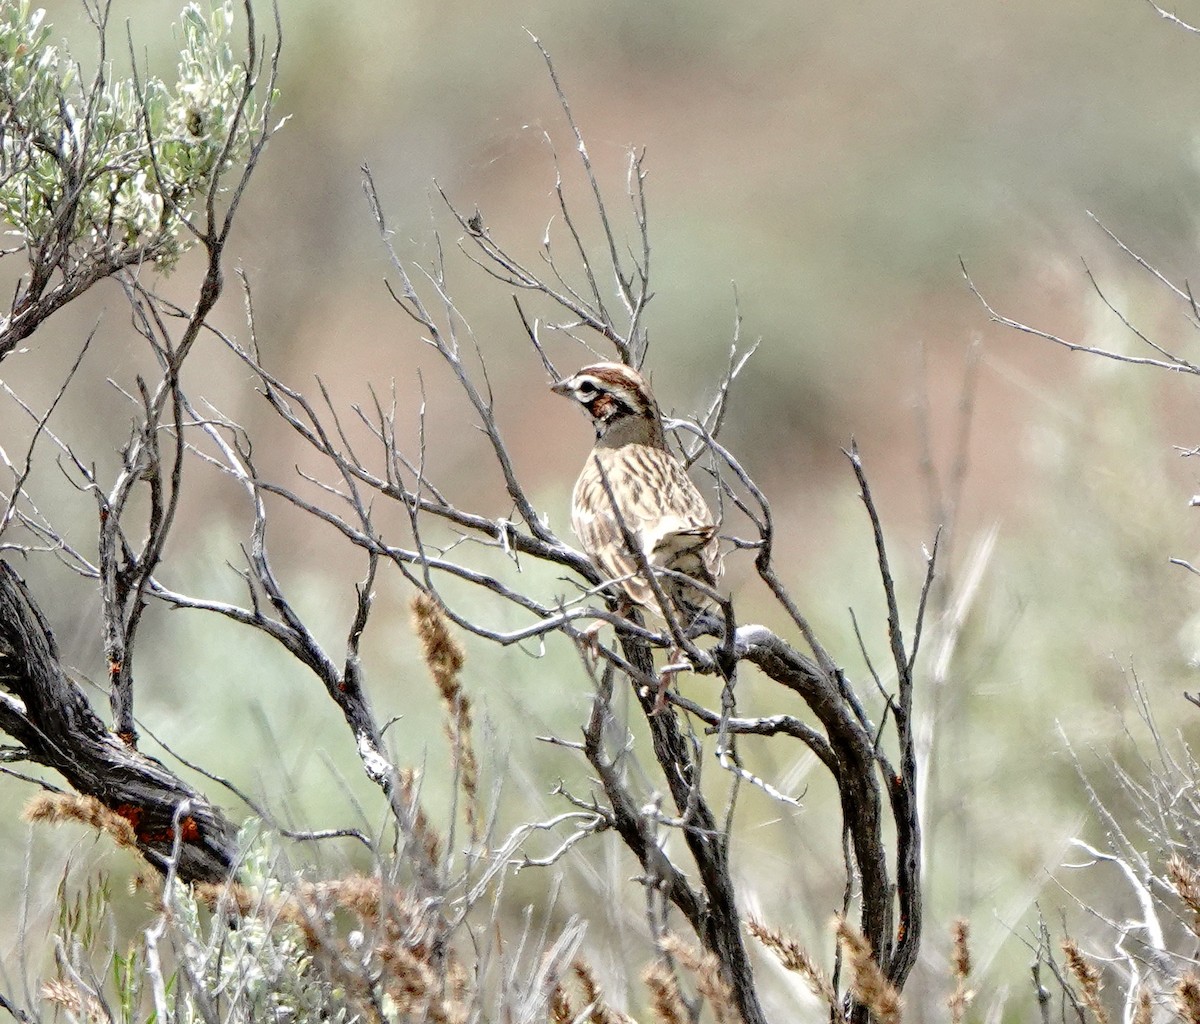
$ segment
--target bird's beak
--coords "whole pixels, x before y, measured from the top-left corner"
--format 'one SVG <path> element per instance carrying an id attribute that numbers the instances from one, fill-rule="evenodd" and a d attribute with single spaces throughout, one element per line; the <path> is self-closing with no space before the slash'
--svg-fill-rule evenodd
<path id="1" fill-rule="evenodd" d="M 551 385 L 550 390 L 559 395 L 568 396 L 572 393 L 572 387 L 568 379 L 563 379 Z"/>

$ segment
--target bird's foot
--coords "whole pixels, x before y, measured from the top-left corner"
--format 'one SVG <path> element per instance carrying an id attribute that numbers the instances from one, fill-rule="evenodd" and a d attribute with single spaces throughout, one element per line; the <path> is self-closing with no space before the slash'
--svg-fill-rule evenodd
<path id="1" fill-rule="evenodd" d="M 595 621 L 582 630 L 576 641 L 577 646 L 583 658 L 588 671 L 594 675 L 600 660 L 600 645 L 598 639 L 598 634 L 605 624 L 603 621 Z"/>
<path id="2" fill-rule="evenodd" d="M 682 659 L 682 652 L 677 649 L 671 649 L 667 664 L 659 671 L 655 702 L 649 714 L 652 717 L 657 715 L 668 706 L 667 692 L 675 676 L 681 672 L 691 670 L 692 666 L 688 661 Z"/>

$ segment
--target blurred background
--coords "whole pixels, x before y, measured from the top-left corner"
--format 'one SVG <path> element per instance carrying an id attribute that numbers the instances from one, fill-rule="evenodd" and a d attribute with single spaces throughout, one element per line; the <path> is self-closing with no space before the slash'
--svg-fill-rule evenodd
<path id="1" fill-rule="evenodd" d="M 1153 357 L 1108 304 L 1162 346 L 1196 360 L 1187 307 L 1111 241 L 1105 227 L 1181 288 L 1195 272 L 1200 39 L 1163 20 L 1144 0 L 892 4 L 567 2 L 356 4 L 279 0 L 284 42 L 278 111 L 291 118 L 271 144 L 247 196 L 231 251 L 253 287 L 258 339 L 267 366 L 294 386 L 312 390 L 318 374 L 345 410 L 394 384 L 415 446 L 420 369 L 428 405 L 429 456 L 440 486 L 463 506 L 508 514 L 450 375 L 432 358 L 384 288 L 389 259 L 363 198 L 361 166 L 370 165 L 399 257 L 427 265 L 442 244 L 450 289 L 470 323 L 497 393 L 499 417 L 525 482 L 556 528 L 566 531 L 569 490 L 591 440 L 583 417 L 549 394 L 508 294 L 457 254 L 458 231 L 432 183 L 532 263 L 546 232 L 569 253 L 553 190 L 558 156 L 569 198 L 586 212 L 591 199 L 533 33 L 551 53 L 623 239 L 637 241 L 625 194 L 630 149 L 644 150 L 652 252 L 649 369 L 663 407 L 687 414 L 704 408 L 726 363 L 739 311 L 741 345 L 760 344 L 736 385 L 723 437 L 770 496 L 784 532 L 780 564 L 803 609 L 856 680 L 870 679 L 849 622 L 854 609 L 878 664 L 887 657 L 883 605 L 866 521 L 841 447 L 856 438 L 876 493 L 911 622 L 928 546 L 939 522 L 947 527 L 941 611 L 957 626 L 919 701 L 929 740 L 927 961 L 912 991 L 938 994 L 952 917 L 971 919 L 984 998 L 1029 1007 L 1023 938 L 1035 907 L 1081 917 L 1069 891 L 1116 892 L 1103 868 L 1063 872 L 1070 837 L 1102 835 L 1071 750 L 1101 791 L 1143 729 L 1130 685 L 1136 672 L 1169 735 L 1193 736 L 1200 637 L 1194 578 L 1168 558 L 1194 559 L 1196 470 L 1179 452 L 1198 443 L 1195 378 L 1100 360 L 991 323 L 959 264 L 997 312 L 1079 343 Z M 290 822 L 323 828 L 383 815 L 338 715 L 314 681 L 261 639 L 194 615 L 157 612 L 140 655 L 139 712 L 149 731 L 266 800 Z M 582 761 L 535 738 L 577 735 L 591 692 L 571 650 L 549 650 L 544 661 L 470 644 L 466 676 L 502 793 L 502 823 L 561 810 L 549 792 L 560 777 L 587 792 Z M 748 893 L 811 948 L 828 952 L 826 922 L 841 902 L 841 867 L 833 791 L 800 750 L 747 744 L 747 762 L 805 800 L 802 812 L 744 793 L 740 869 Z M 54 426 L 110 472 L 130 419 L 121 394 L 143 359 L 116 286 L 106 285 L 53 321 L 3 368 L 6 382 L 36 408 L 46 404 L 92 324 L 100 334 Z M 428 798 L 444 798 L 438 710 L 407 623 L 408 590 L 387 575 L 366 644 L 372 697 L 403 760 L 428 764 Z M 234 598 L 248 513 L 237 494 L 199 472 L 172 544 L 170 582 L 204 596 Z M 313 523 L 280 513 L 273 556 L 294 597 L 337 655 L 362 565 Z M 302 455 L 278 428 L 246 372 L 214 345 L 191 365 L 193 388 L 252 431 L 265 468 L 285 479 Z M 0 791 L 9 834 L 0 877 L 11 892 L 33 863 L 33 910 L 45 911 L 64 864 L 103 859 L 90 838 L 28 831 L 16 818 L 29 789 L 9 782 Z M 45 555 L 19 566 L 52 616 L 66 656 L 84 678 L 103 678 L 97 595 Z M 556 915 L 582 911 L 593 888 L 625 890 L 633 862 L 604 838 L 557 869 L 569 878 Z M 172 74 L 172 12 L 160 1 L 117 0 L 113 50 L 122 50 L 123 19 L 152 70 Z M 47 460 L 36 480 L 82 548 L 94 543 L 94 508 Z M 735 556 L 729 567 L 741 618 L 785 625 Z M 62 0 L 47 11 L 86 69 L 96 50 L 80 7 Z M 744 700 L 750 713 L 778 710 L 780 697 L 750 678 Z M 220 310 L 223 327 L 245 338 L 243 305 L 231 286 Z M 5 446 L 21 452 L 23 419 L 10 402 L 2 411 Z M 613 935 L 641 929 L 636 898 L 627 914 L 611 908 Z M 533 900 L 550 882 L 524 871 L 511 890 Z M 197 270 L 186 261 L 165 287 L 186 297 Z M 566 372 L 589 358 L 563 343 L 552 353 Z M 505 614 L 472 594 L 479 618 Z"/>

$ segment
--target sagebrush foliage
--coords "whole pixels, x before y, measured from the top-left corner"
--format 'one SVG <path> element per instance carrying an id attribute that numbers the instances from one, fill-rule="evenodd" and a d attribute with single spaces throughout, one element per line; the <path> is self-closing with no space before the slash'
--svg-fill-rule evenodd
<path id="1" fill-rule="evenodd" d="M 80 64 L 54 44 L 45 11 L 21 0 L 0 5 L 0 214 L 26 246 L 35 251 L 53 236 L 64 240 L 76 265 L 103 258 L 114 250 L 138 248 L 161 269 L 171 269 L 195 239 L 185 223 L 197 201 L 207 195 L 217 172 L 242 162 L 263 126 L 264 107 L 257 102 L 242 103 L 248 75 L 234 48 L 235 11 L 231 0 L 205 11 L 195 2 L 182 9 L 178 27 L 180 54 L 174 83 L 155 76 L 109 80 L 110 65 L 103 58 L 94 79 L 83 82 Z"/>

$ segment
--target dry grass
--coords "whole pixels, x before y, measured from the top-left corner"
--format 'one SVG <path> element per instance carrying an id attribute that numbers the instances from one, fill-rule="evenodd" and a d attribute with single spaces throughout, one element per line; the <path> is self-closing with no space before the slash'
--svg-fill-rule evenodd
<path id="1" fill-rule="evenodd" d="M 447 619 L 434 596 L 421 592 L 411 602 L 415 631 L 422 646 L 423 656 L 447 712 L 446 732 L 452 755 L 452 765 L 464 798 L 464 812 L 469 833 L 474 842 L 478 842 L 480 834 L 479 779 L 479 762 L 473 747 L 471 703 L 460 682 L 460 674 L 465 661 L 462 649 L 450 633 Z"/>
<path id="2" fill-rule="evenodd" d="M 1200 937 L 1200 872 L 1191 864 L 1178 855 L 1172 855 L 1167 864 L 1166 871 L 1168 879 L 1182 901 L 1191 912 L 1192 916 L 1189 926 L 1194 935 Z"/>
<path id="3" fill-rule="evenodd" d="M 470 975 L 451 951 L 436 953 L 438 923 L 429 907 L 424 910 L 400 890 L 384 885 L 378 877 L 352 875 L 345 878 L 305 884 L 274 900 L 235 882 L 225 886 L 198 884 L 195 894 L 213 910 L 226 906 L 244 918 L 256 917 L 270 925 L 287 924 L 297 927 L 317 965 L 371 1018 L 369 1010 L 379 989 L 392 1000 L 402 1019 L 422 1019 L 438 1024 L 459 1024 L 469 1019 Z M 336 923 L 336 913 L 352 914 L 370 944 L 354 949 Z"/>
<path id="4" fill-rule="evenodd" d="M 41 990 L 42 999 L 65 1013 L 70 1019 L 87 1024 L 93 1022 L 107 1024 L 111 1019 L 103 1004 L 91 994 L 84 994 L 80 987 L 58 980 L 42 982 Z"/>
<path id="5" fill-rule="evenodd" d="M 1091 1012 L 1097 1024 L 1108 1024 L 1109 1018 L 1100 1000 L 1100 993 L 1103 987 L 1100 972 L 1082 953 L 1076 943 L 1071 938 L 1063 939 L 1062 948 L 1068 969 L 1079 985 L 1082 1002 Z"/>
<path id="6" fill-rule="evenodd" d="M 902 1017 L 902 1001 L 899 993 L 883 974 L 873 958 L 870 945 L 860 932 L 839 916 L 834 919 L 834 925 L 838 939 L 850 970 L 851 993 L 858 1002 L 865 1006 L 880 1024 L 900 1024 Z"/>
<path id="7" fill-rule="evenodd" d="M 712 1010 L 716 1024 L 734 1024 L 739 1018 L 730 987 L 721 974 L 719 963 L 714 955 L 685 943 L 675 935 L 667 934 L 658 942 L 662 952 L 675 959 L 694 975 L 698 992 L 708 1003 Z"/>
<path id="8" fill-rule="evenodd" d="M 1134 1014 L 1131 1024 L 1152 1024 L 1152 1001 L 1149 992 L 1143 988 L 1139 990 L 1136 1002 Z"/>
<path id="9" fill-rule="evenodd" d="M 657 959 L 648 966 L 643 974 L 643 980 L 650 992 L 650 1004 L 654 1020 L 662 1024 L 686 1024 L 690 1019 L 685 1006 L 674 974 L 662 959 Z"/>
<path id="10" fill-rule="evenodd" d="M 1175 994 L 1175 1002 L 1180 1018 L 1188 1024 L 1200 1024 L 1200 976 L 1190 972 L 1177 983 Z"/>
<path id="11" fill-rule="evenodd" d="M 405 767 L 398 770 L 399 789 L 402 802 L 410 819 L 408 827 L 425 860 L 425 864 L 432 870 L 440 863 L 442 845 L 441 836 L 430 820 L 418 798 L 419 790 L 419 773 L 411 767 Z"/>
<path id="12" fill-rule="evenodd" d="M 555 982 L 551 991 L 548 1003 L 549 1017 L 551 1024 L 571 1024 L 575 1019 L 576 1015 L 569 997 L 561 982 Z"/>
<path id="13" fill-rule="evenodd" d="M 586 1016 L 581 1018 L 593 1024 L 633 1024 L 630 1018 L 612 1009 L 604 998 L 602 990 L 591 968 L 585 961 L 577 960 L 572 964 L 572 971 L 579 984 L 585 1006 L 587 1010 Z"/>
<path id="14" fill-rule="evenodd" d="M 794 940 L 786 936 L 779 930 L 770 927 L 757 918 L 750 918 L 746 924 L 750 934 L 762 945 L 773 953 L 785 969 L 801 976 L 815 995 L 831 1008 L 837 1005 L 837 996 L 828 978 L 812 956 Z"/>
<path id="15" fill-rule="evenodd" d="M 957 919 L 952 926 L 952 964 L 955 987 L 947 1003 L 950 1014 L 951 1024 L 961 1024 L 967 1008 L 973 999 L 975 993 L 968 988 L 968 979 L 971 969 L 971 963 L 969 945 L 969 925 L 965 919 Z"/>
<path id="16" fill-rule="evenodd" d="M 136 830 L 128 819 L 107 807 L 94 797 L 71 794 L 42 792 L 32 797 L 25 805 L 22 815 L 26 822 L 57 825 L 71 822 L 80 823 L 107 833 L 120 847 L 137 848 Z"/>

